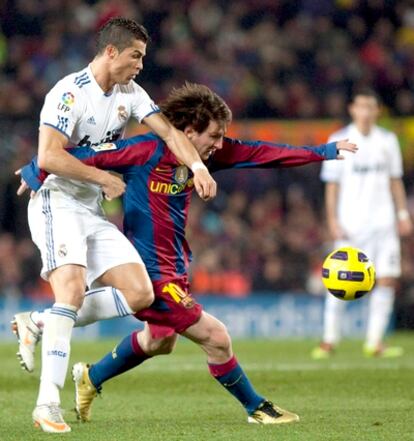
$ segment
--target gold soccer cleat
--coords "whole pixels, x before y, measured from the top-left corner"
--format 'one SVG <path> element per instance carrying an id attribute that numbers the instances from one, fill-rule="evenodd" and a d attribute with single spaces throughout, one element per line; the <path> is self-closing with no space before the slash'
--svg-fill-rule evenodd
<path id="1" fill-rule="evenodd" d="M 248 423 L 265 424 L 282 424 L 295 422 L 299 422 L 299 416 L 286 410 L 282 409 L 269 401 L 264 401 L 253 413 L 248 416 Z"/>
<path id="2" fill-rule="evenodd" d="M 83 422 L 89 422 L 91 418 L 91 410 L 92 402 L 99 392 L 91 382 L 89 376 L 89 365 L 80 361 L 74 365 L 72 369 L 72 377 L 75 384 L 75 409 L 78 419 Z"/>

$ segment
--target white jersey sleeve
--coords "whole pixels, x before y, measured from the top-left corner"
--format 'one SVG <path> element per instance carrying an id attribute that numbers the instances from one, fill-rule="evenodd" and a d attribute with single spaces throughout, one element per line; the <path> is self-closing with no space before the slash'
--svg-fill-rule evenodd
<path id="1" fill-rule="evenodd" d="M 389 133 L 389 147 L 390 155 L 389 159 L 390 173 L 390 178 L 401 178 L 403 175 L 403 167 L 401 151 L 397 136 L 393 133 Z"/>
<path id="2" fill-rule="evenodd" d="M 79 89 L 75 84 L 66 77 L 57 83 L 46 96 L 40 115 L 40 125 L 44 124 L 53 127 L 62 133 L 70 139 L 75 126 L 84 110 L 84 98 Z"/>
<path id="3" fill-rule="evenodd" d="M 132 106 L 132 116 L 138 120 L 141 123 L 144 119 L 152 114 L 161 112 L 159 108 L 150 97 L 146 91 L 136 83 L 132 82 L 134 89 L 134 100 Z"/>

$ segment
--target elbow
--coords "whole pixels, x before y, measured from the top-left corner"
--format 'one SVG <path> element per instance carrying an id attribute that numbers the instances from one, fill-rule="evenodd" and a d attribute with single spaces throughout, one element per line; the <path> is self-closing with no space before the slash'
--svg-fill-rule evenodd
<path id="1" fill-rule="evenodd" d="M 40 151 L 38 154 L 37 162 L 39 168 L 46 171 L 50 173 L 53 173 L 54 167 L 54 161 L 53 159 L 54 155 L 49 151 Z"/>
<path id="2" fill-rule="evenodd" d="M 47 159 L 47 155 L 44 154 L 39 152 L 37 160 L 38 166 L 40 169 L 48 171 L 47 170 L 47 169 L 49 166 L 48 160 Z"/>

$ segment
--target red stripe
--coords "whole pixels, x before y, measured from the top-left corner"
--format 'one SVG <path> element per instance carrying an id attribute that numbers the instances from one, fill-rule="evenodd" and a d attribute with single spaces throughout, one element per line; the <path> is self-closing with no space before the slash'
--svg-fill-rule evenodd
<path id="1" fill-rule="evenodd" d="M 136 355 L 143 358 L 150 358 L 151 356 L 145 353 L 141 347 L 138 341 L 138 333 L 141 331 L 134 331 L 131 335 L 131 341 L 132 347 Z"/>
<path id="2" fill-rule="evenodd" d="M 208 364 L 209 369 L 212 376 L 216 377 L 220 377 L 227 374 L 233 370 L 238 364 L 238 362 L 235 356 L 233 355 L 226 363 L 220 364 Z"/>
<path id="3" fill-rule="evenodd" d="M 141 141 L 135 144 L 131 144 L 117 151 L 111 150 L 104 152 L 99 152 L 92 158 L 98 167 L 101 166 L 109 167 L 114 166 L 142 165 L 146 163 L 152 155 L 157 147 L 157 142 L 154 140 L 143 142 Z"/>

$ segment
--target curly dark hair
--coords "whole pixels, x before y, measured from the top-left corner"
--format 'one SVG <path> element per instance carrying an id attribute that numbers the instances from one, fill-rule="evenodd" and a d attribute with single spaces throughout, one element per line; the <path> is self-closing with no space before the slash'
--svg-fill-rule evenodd
<path id="1" fill-rule="evenodd" d="M 232 120 L 232 113 L 230 109 L 223 99 L 206 86 L 204 85 L 186 82 L 183 86 L 173 89 L 165 100 L 160 104 L 160 108 L 163 113 L 177 129 L 184 130 L 186 126 L 191 126 L 199 133 L 204 131 L 212 120 L 217 122 L 222 125 L 227 124 Z"/>
<path id="2" fill-rule="evenodd" d="M 102 26 L 98 33 L 97 40 L 97 54 L 101 54 L 108 45 L 114 45 L 120 53 L 127 47 L 131 46 L 133 40 L 139 40 L 145 43 L 149 42 L 149 36 L 147 30 L 143 25 L 139 24 L 133 20 L 119 17 L 117 18 L 112 18 Z"/>

